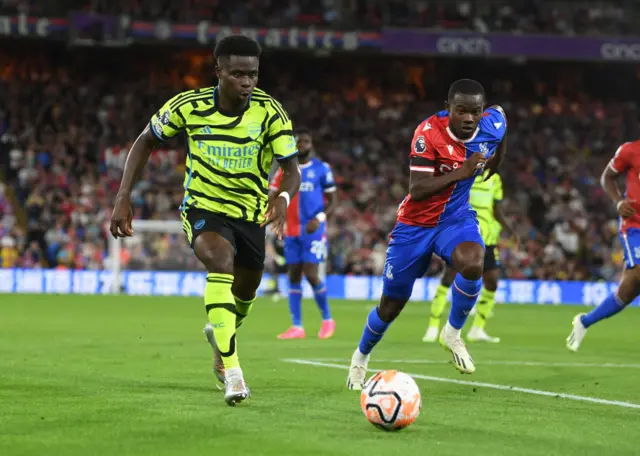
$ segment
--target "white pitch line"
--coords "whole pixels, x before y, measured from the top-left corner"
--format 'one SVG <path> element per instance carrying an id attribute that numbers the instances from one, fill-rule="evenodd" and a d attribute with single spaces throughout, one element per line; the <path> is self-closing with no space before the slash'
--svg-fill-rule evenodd
<path id="1" fill-rule="evenodd" d="M 521 366 L 550 367 L 603 368 L 619 368 L 640 369 L 640 364 L 597 363 L 575 362 L 547 362 L 525 361 L 493 361 L 481 360 L 480 364 L 485 365 L 508 366 Z M 451 364 L 451 361 L 443 360 L 415 359 L 417 360 L 403 359 L 387 359 L 377 360 L 370 361 L 375 363 L 406 364 Z M 313 358 L 312 361 L 333 362 L 343 362 L 348 361 L 343 358 Z"/>
<path id="2" fill-rule="evenodd" d="M 430 381 L 480 387 L 506 391 L 517 392 L 534 395 L 567 399 L 576 401 L 615 406 L 626 408 L 640 409 L 640 404 L 621 401 L 609 400 L 591 397 L 532 389 L 513 386 L 455 379 L 423 375 L 419 374 L 406 373 L 415 378 Z M 283 359 L 282 361 L 297 364 L 348 370 L 348 366 L 300 359 Z"/>

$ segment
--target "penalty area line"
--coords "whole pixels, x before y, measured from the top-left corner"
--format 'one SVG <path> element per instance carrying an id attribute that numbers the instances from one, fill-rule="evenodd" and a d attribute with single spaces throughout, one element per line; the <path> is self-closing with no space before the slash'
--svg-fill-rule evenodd
<path id="1" fill-rule="evenodd" d="M 640 369 L 640 364 L 597 363 L 579 362 L 548 362 L 526 361 L 499 361 L 483 360 L 479 363 L 483 365 L 506 366 L 520 366 L 543 367 L 556 367 L 579 368 L 615 368 Z M 387 364 L 432 364 L 436 365 L 441 364 L 451 364 L 451 360 L 407 359 L 383 359 L 379 360 L 373 360 L 370 362 L 378 364 L 382 363 Z M 310 361 L 327 362 L 348 362 L 343 358 L 314 358 Z"/>
<path id="2" fill-rule="evenodd" d="M 448 383 L 506 391 L 517 392 L 527 394 L 566 399 L 575 401 L 614 406 L 625 408 L 640 409 L 640 404 L 621 401 L 603 399 L 577 395 L 525 388 L 514 386 L 472 381 L 430 376 L 426 375 L 411 373 L 406 373 L 414 378 L 434 382 Z M 349 366 L 345 365 L 301 359 L 283 359 L 282 361 L 296 364 L 347 370 Z"/>

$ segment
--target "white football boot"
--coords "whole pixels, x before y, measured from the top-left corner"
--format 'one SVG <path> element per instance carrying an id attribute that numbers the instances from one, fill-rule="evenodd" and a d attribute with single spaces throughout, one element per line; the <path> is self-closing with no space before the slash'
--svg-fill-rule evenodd
<path id="1" fill-rule="evenodd" d="M 437 341 L 438 340 L 439 332 L 439 328 L 435 326 L 429 326 L 422 340 L 425 342 L 432 343 Z"/>
<path id="2" fill-rule="evenodd" d="M 448 321 L 447 321 L 440 335 L 440 343 L 445 349 L 451 352 L 454 364 L 457 370 L 462 374 L 472 374 L 475 370 L 475 363 L 468 352 L 463 340 L 460 338 L 460 331 L 452 327 Z"/>
<path id="3" fill-rule="evenodd" d="M 230 406 L 234 406 L 238 403 L 242 402 L 250 396 L 250 392 L 244 380 L 241 367 L 227 369 L 225 375 L 225 402 Z"/>
<path id="4" fill-rule="evenodd" d="M 370 355 L 363 355 L 357 347 L 352 357 L 351 365 L 349 369 L 349 374 L 347 380 L 347 388 L 351 390 L 362 390 L 365 384 L 368 364 Z"/>
<path id="5" fill-rule="evenodd" d="M 587 314 L 582 313 L 575 316 L 573 320 L 573 329 L 569 336 L 567 337 L 566 341 L 566 345 L 568 349 L 574 352 L 577 352 L 586 334 L 587 330 L 581 321 L 581 317 Z"/>
<path id="6" fill-rule="evenodd" d="M 213 351 L 213 365 L 212 370 L 214 374 L 221 384 L 224 385 L 225 381 L 225 370 L 221 355 L 216 343 L 215 339 L 212 325 L 208 322 L 205 326 L 203 331 L 205 335 L 207 340 L 212 347 Z M 222 389 L 220 385 L 215 385 L 220 389 Z"/>
<path id="7" fill-rule="evenodd" d="M 473 327 L 468 331 L 467 338 L 470 342 L 478 342 L 497 343 L 501 342 L 499 337 L 493 337 L 488 335 L 483 328 Z"/>

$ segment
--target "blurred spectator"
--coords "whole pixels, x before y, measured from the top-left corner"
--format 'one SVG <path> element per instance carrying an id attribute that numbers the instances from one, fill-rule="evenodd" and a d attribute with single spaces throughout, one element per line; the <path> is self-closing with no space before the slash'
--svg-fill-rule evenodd
<path id="1" fill-rule="evenodd" d="M 71 11 L 89 11 L 100 14 L 127 15 L 140 19 L 192 22 L 202 20 L 237 26 L 261 26 L 318 25 L 348 29 L 376 28 L 384 26 L 474 30 L 479 32 L 548 33 L 576 35 L 622 35 L 636 33 L 634 27 L 638 5 L 637 0 L 621 0 L 573 2 L 542 0 L 486 0 L 481 2 L 442 0 L 249 0 L 242 1 L 222 0 L 43 0 L 0 0 L 0 14 L 44 14 L 65 16 Z"/>
<path id="2" fill-rule="evenodd" d="M 106 228 L 127 150 L 154 110 L 178 91 L 197 85 L 210 85 L 211 62 L 198 53 L 180 53 L 161 59 L 136 51 L 71 53 L 59 48 L 34 49 L 29 59 L 20 54 L 0 54 L 0 165 L 18 203 L 16 208 L 0 192 L 0 238 L 11 237 L 20 255 L 13 263 L 23 267 L 100 268 L 111 265 L 106 242 Z M 638 137 L 638 80 L 633 70 L 619 69 L 615 75 L 595 65 L 585 68 L 559 64 L 513 65 L 497 62 L 481 74 L 492 104 L 499 103 L 507 110 L 509 122 L 509 154 L 502 171 L 506 189 L 505 211 L 515 222 L 524 245 L 516 246 L 506 239 L 500 244 L 504 274 L 512 278 L 567 279 L 615 279 L 622 264 L 616 233 L 615 212 L 598 185 L 599 174 L 620 142 Z M 441 101 L 452 79 L 476 74 L 476 63 L 453 60 L 396 59 L 381 68 L 378 58 L 343 56 L 323 60 L 275 54 L 263 59 L 260 85 L 284 103 L 296 125 L 312 126 L 318 154 L 333 165 L 338 180 L 340 204 L 329 226 L 329 273 L 381 274 L 388 235 L 395 222 L 395 210 L 406 193 L 408 145 L 415 125 L 442 106 Z M 177 209 L 183 197 L 184 152 L 179 141 L 155 152 L 131 196 L 136 219 L 179 220 Z M 142 235 L 126 241 L 120 256 L 124 268 L 193 269 L 200 268 L 182 234 Z M 428 274 L 437 274 L 442 264 L 435 259 Z M 17 222 L 16 209 L 27 219 L 24 226 Z M 127 71 L 113 72 L 112 68 L 125 66 Z"/>

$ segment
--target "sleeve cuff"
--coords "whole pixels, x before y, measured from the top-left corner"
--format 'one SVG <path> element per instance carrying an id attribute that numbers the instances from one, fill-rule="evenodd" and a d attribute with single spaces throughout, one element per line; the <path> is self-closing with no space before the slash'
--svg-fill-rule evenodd
<path id="1" fill-rule="evenodd" d="M 621 173 L 619 172 L 621 171 L 619 171 L 613 166 L 613 162 L 609 162 L 609 168 L 617 174 Z"/>
<path id="2" fill-rule="evenodd" d="M 149 123 L 150 128 L 154 135 L 159 141 L 164 142 L 167 140 L 160 135 L 156 130 L 152 122 Z"/>
<path id="3" fill-rule="evenodd" d="M 296 149 L 296 151 L 289 155 L 285 156 L 276 157 L 276 160 L 280 163 L 284 163 L 294 158 L 298 155 L 298 151 Z"/>

